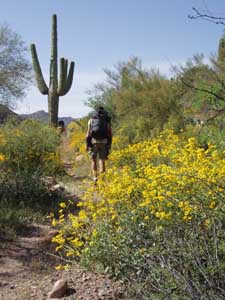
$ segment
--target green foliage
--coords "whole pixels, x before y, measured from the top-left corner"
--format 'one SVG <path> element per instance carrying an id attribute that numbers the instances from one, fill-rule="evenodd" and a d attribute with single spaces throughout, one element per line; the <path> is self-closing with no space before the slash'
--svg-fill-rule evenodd
<path id="1" fill-rule="evenodd" d="M 0 195 L 1 199 L 0 203 L 1 207 L 0 214 L 0 238 L 14 239 L 17 235 L 21 235 L 24 231 L 28 231 L 32 223 L 41 223 L 46 222 L 46 217 L 49 213 L 49 211 L 54 211 L 58 203 L 54 196 L 50 195 L 44 183 L 39 182 L 39 178 L 35 178 L 35 176 L 31 179 L 21 174 L 20 179 L 18 174 L 8 174 L 3 178 L 0 174 Z"/>
<path id="2" fill-rule="evenodd" d="M 60 174 L 63 172 L 63 166 L 59 157 L 58 148 L 60 139 L 55 129 L 41 123 L 37 121 L 29 120 L 24 121 L 19 124 L 12 120 L 0 129 L 0 203 L 1 207 L 0 220 L 0 234 L 8 236 L 15 234 L 23 228 L 28 223 L 35 220 L 37 214 L 45 214 L 50 208 L 53 209 L 56 204 L 54 197 L 49 191 L 45 180 L 45 176 Z"/>
<path id="3" fill-rule="evenodd" d="M 199 130 L 199 134 L 198 136 L 199 140 L 202 145 L 215 144 L 221 151 L 225 149 L 225 118 L 223 117 L 219 117 L 221 118 L 218 118 L 212 122 L 202 126 L 203 127 Z"/>
<path id="4" fill-rule="evenodd" d="M 0 236 L 2 238 L 14 238 L 17 233 L 21 232 L 22 228 L 28 224 L 28 222 L 25 216 L 27 215 L 28 217 L 28 209 L 25 214 L 25 212 L 17 207 L 11 208 L 13 207 L 3 206 L 1 203 L 0 218 L 0 225 L 1 223 Z"/>
<path id="5" fill-rule="evenodd" d="M 57 148 L 58 148 L 60 140 L 56 130 L 37 121 L 26 120 L 15 126 L 13 122 L 9 122 L 5 126 L 1 128 L 0 135 L 0 153 L 2 158 L 0 162 L 1 175 L 0 178 L 0 199 L 10 203 L 22 205 L 32 205 L 36 202 L 37 206 L 43 205 L 43 204 L 49 196 L 46 186 L 42 178 L 47 175 L 53 175 L 62 173 L 63 169 Z"/>
<path id="6" fill-rule="evenodd" d="M 103 105 L 111 113 L 112 119 L 112 124 L 116 132 L 119 130 L 121 134 L 127 136 L 130 143 L 140 141 L 155 135 L 166 127 L 169 127 L 178 131 L 184 127 L 184 120 L 182 108 L 179 102 L 180 91 L 175 82 L 170 80 L 163 76 L 156 70 L 147 70 L 143 69 L 141 62 L 138 58 L 134 57 L 127 62 L 118 64 L 115 71 L 105 70 L 107 76 L 106 83 L 97 85 L 93 96 L 88 99 L 87 104 L 93 108 L 97 105 Z"/>
<path id="7" fill-rule="evenodd" d="M 24 43 L 19 35 L 11 30 L 8 26 L 2 25 L 0 28 L 0 103 L 5 104 L 12 107 L 15 105 L 15 101 L 22 98 L 25 94 L 26 89 L 30 85 L 31 81 L 31 67 L 30 62 L 26 59 L 26 55 L 27 49 Z"/>
<path id="8" fill-rule="evenodd" d="M 62 166 L 57 151 L 60 141 L 58 134 L 54 129 L 37 121 L 27 120 L 22 122 L 16 127 L 11 123 L 6 124 L 1 130 L 0 152 L 5 158 L 1 165 L 1 167 L 12 172 L 22 172 L 42 175 L 46 174 L 49 175 L 62 171 Z"/>
<path id="9" fill-rule="evenodd" d="M 24 171 L 19 171 L 15 172 L 9 171 L 3 171 L 0 177 L 0 202 L 2 206 L 11 207 L 25 208 L 29 207 L 35 209 L 33 210 L 39 209 L 46 210 L 46 207 L 52 206 L 53 195 L 49 191 L 45 182 L 41 177 L 39 173 L 32 173 Z"/>
<path id="10" fill-rule="evenodd" d="M 182 66 L 178 68 L 174 68 L 177 74 L 176 83 L 182 88 L 183 92 L 181 99 L 181 102 L 184 108 L 184 112 L 187 119 L 191 119 L 195 122 L 206 122 L 211 121 L 212 118 L 216 118 L 224 115 L 225 109 L 224 86 L 224 79 L 225 65 L 220 61 L 212 57 L 210 58 L 211 64 L 206 64 L 204 61 L 204 57 L 200 55 L 196 55 L 191 59 L 188 60 L 185 66 Z"/>
<path id="11" fill-rule="evenodd" d="M 82 264 L 89 268 L 97 268 L 105 270 L 118 279 L 122 279 L 127 285 L 127 292 L 129 299 L 151 299 L 158 300 L 167 298 L 180 300 L 181 299 L 191 300 L 198 299 L 210 300 L 215 299 L 222 300 L 224 294 L 223 275 L 225 270 L 224 259 L 224 215 L 219 213 L 213 216 L 210 227 L 200 227 L 198 223 L 194 224 L 170 225 L 163 229 L 163 230 L 152 221 L 147 224 L 142 221 L 141 214 L 132 218 L 132 213 L 128 213 L 122 215 L 119 221 L 120 231 L 116 233 L 106 221 L 98 229 L 98 235 L 93 241 L 94 245 L 82 258 Z"/>
<path id="12" fill-rule="evenodd" d="M 21 233 L 21 230 L 31 223 L 36 221 L 40 221 L 40 216 L 46 215 L 49 209 L 54 210 L 56 202 L 53 196 L 49 192 L 45 183 L 41 179 L 39 174 L 22 171 L 17 171 L 7 170 L 1 168 L 0 179 L 0 204 L 1 208 L 0 215 L 0 236 L 2 235 L 8 238 L 14 238 L 16 234 Z"/>
<path id="13" fill-rule="evenodd" d="M 106 76 L 105 82 L 97 85 L 94 91 L 89 92 L 90 96 L 86 104 L 93 108 L 98 105 L 103 105 L 110 113 L 112 117 L 112 124 L 115 134 L 119 133 L 119 138 L 123 141 L 125 136 L 128 143 L 133 143 L 144 140 L 147 138 L 156 136 L 164 129 L 171 129 L 178 133 L 187 129 L 192 125 L 204 124 L 206 128 L 210 128 L 210 132 L 217 132 L 218 123 L 220 128 L 223 121 L 218 121 L 223 118 L 225 111 L 224 82 L 225 67 L 224 60 L 221 59 L 224 41 L 224 36 L 219 47 L 219 54 L 217 58 L 213 57 L 210 58 L 210 64 L 206 62 L 203 55 L 195 55 L 182 66 L 174 66 L 173 69 L 175 74 L 174 78 L 169 79 L 162 75 L 156 70 L 148 70 L 142 67 L 141 60 L 135 57 L 126 62 L 118 63 L 114 70 L 105 70 Z M 223 143 L 220 139 L 217 143 Z M 217 134 L 218 139 L 221 135 Z"/>
<path id="14" fill-rule="evenodd" d="M 218 53 L 218 61 L 223 64 L 225 63 L 225 37 L 224 34 L 222 38 L 221 38 L 219 42 Z"/>

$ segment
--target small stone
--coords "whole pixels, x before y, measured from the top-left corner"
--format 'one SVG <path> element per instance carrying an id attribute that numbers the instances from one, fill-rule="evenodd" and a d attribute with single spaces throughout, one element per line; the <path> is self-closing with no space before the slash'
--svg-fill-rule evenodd
<path id="1" fill-rule="evenodd" d="M 31 289 L 37 289 L 37 286 L 31 286 Z"/>
<path id="2" fill-rule="evenodd" d="M 76 162 L 80 162 L 84 161 L 85 157 L 85 156 L 81 154 L 81 155 L 76 156 L 75 159 Z"/>
<path id="3" fill-rule="evenodd" d="M 50 188 L 50 191 L 54 192 L 59 191 L 63 191 L 66 189 L 64 187 L 59 184 L 57 184 L 53 186 Z"/>
<path id="4" fill-rule="evenodd" d="M 101 288 L 100 290 L 99 288 L 98 295 L 100 297 L 102 297 L 107 295 L 107 290 L 103 288 Z"/>
<path id="5" fill-rule="evenodd" d="M 10 285 L 10 289 L 15 289 L 16 287 L 16 285 Z"/>
<path id="6" fill-rule="evenodd" d="M 48 299 L 60 298 L 61 297 L 64 295 L 67 289 L 67 280 L 63 279 L 61 279 L 57 281 L 56 282 L 53 287 L 53 289 L 49 292 L 48 297 Z"/>

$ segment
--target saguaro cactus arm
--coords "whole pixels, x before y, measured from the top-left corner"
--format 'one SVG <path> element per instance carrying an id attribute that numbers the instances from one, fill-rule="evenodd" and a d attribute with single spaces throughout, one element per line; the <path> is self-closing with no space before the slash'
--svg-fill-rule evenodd
<path id="1" fill-rule="evenodd" d="M 61 58 L 60 61 L 60 71 L 59 84 L 58 89 L 57 91 L 59 96 L 63 95 L 64 89 L 65 89 L 65 85 L 67 73 L 67 61 L 63 58 Z"/>
<path id="2" fill-rule="evenodd" d="M 72 62 L 71 61 L 70 66 L 69 72 L 67 77 L 65 86 L 64 95 L 67 94 L 71 87 L 72 86 L 73 78 L 75 64 L 76 63 Z"/>
<path id="3" fill-rule="evenodd" d="M 33 65 L 35 73 L 35 75 L 38 87 L 40 91 L 43 95 L 47 95 L 48 93 L 48 88 L 44 79 L 41 69 L 37 54 L 35 44 L 31 44 L 31 50 Z"/>
<path id="4" fill-rule="evenodd" d="M 61 59 L 60 62 L 60 80 L 59 84 L 58 93 L 59 96 L 63 96 L 67 94 L 70 89 L 72 85 L 74 69 L 74 62 L 71 62 L 69 72 L 67 76 L 67 69 L 68 61 L 63 59 Z"/>

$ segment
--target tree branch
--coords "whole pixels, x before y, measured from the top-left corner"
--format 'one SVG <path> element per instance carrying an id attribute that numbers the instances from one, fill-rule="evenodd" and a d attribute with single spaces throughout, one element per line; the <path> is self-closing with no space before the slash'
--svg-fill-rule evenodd
<path id="1" fill-rule="evenodd" d="M 220 115 L 221 115 L 225 114 L 225 108 L 221 108 L 223 109 L 214 110 L 214 115 L 208 118 L 207 118 L 206 122 L 209 122 L 216 118 Z"/>
<path id="2" fill-rule="evenodd" d="M 225 25 L 225 17 L 222 17 L 210 15 L 202 13 L 196 8 L 194 7 L 192 7 L 193 11 L 194 11 L 195 15 L 188 15 L 188 18 L 191 19 L 199 19 L 199 18 L 213 23 L 216 24 L 221 25 Z"/>
<path id="3" fill-rule="evenodd" d="M 225 97 L 219 96 L 219 95 L 215 93 L 210 90 L 209 90 L 202 88 L 198 88 L 188 83 L 181 78 L 180 77 L 181 82 L 186 86 L 189 88 L 193 89 L 194 90 L 204 92 L 212 96 L 213 96 L 219 100 L 224 101 L 225 103 Z"/>

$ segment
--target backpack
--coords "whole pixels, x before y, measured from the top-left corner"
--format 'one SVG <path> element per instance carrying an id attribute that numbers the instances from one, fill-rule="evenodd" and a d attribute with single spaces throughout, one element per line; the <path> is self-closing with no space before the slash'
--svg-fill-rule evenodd
<path id="1" fill-rule="evenodd" d="M 110 119 L 106 111 L 97 112 L 92 118 L 91 121 L 90 136 L 96 139 L 101 139 L 108 138 L 108 131 Z"/>

